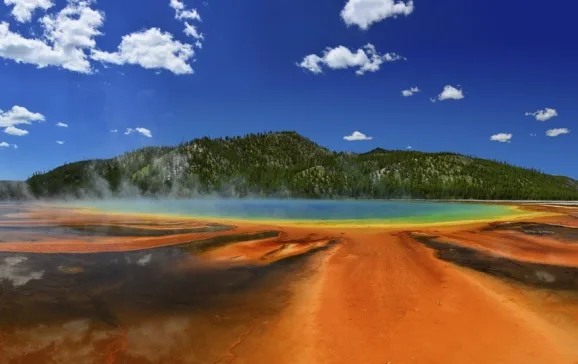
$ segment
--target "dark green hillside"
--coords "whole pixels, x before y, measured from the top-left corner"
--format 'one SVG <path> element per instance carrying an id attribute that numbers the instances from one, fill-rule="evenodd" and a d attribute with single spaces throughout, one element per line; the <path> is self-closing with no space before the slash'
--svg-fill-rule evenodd
<path id="1" fill-rule="evenodd" d="M 239 197 L 250 195 L 317 198 L 420 198 L 443 199 L 462 198 L 485 199 L 578 199 L 578 182 L 569 178 L 544 174 L 536 170 L 521 168 L 498 162 L 449 153 L 427 153 L 412 151 L 398 151 L 379 148 L 363 154 L 333 152 L 294 132 L 272 132 L 229 138 L 201 138 L 173 147 L 143 148 L 112 159 L 83 161 L 64 165 L 46 173 L 35 173 L 26 183 L 35 197 L 99 197 L 141 194 L 152 196 L 188 196 L 211 193 Z"/>

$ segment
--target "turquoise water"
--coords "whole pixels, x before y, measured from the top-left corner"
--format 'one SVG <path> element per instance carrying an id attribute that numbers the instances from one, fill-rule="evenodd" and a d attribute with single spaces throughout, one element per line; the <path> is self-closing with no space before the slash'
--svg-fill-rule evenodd
<path id="1" fill-rule="evenodd" d="M 514 213 L 510 207 L 495 205 L 460 203 L 369 201 L 315 200 L 150 200 L 141 200 L 112 200 L 98 201 L 87 203 L 83 202 L 81 206 L 109 212 L 154 214 L 161 215 L 182 215 L 196 217 L 231 219 L 266 220 L 317 221 L 338 222 L 364 220 L 384 222 L 392 221 L 425 222 L 467 220 L 508 216 Z"/>

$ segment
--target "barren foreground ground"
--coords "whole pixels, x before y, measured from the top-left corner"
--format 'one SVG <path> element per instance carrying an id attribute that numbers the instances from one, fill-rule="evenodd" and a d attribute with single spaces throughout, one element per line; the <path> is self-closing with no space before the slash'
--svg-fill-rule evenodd
<path id="1" fill-rule="evenodd" d="M 384 228 L 300 228 L 254 224 L 230 225 L 223 223 L 131 216 L 84 215 L 64 210 L 28 209 L 4 206 L 0 219 L 0 363 L 540 363 L 578 363 L 578 207 L 539 206 L 533 208 L 554 214 L 522 221 L 435 226 Z"/>

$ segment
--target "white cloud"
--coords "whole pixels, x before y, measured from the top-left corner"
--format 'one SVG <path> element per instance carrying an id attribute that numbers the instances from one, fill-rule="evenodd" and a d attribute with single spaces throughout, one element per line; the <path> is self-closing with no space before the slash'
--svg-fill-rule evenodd
<path id="1" fill-rule="evenodd" d="M 150 138 L 152 138 L 152 134 L 150 130 L 145 128 L 139 127 L 135 128 L 127 128 L 125 132 L 124 133 L 125 135 L 129 135 L 135 132 L 139 133 L 144 136 Z"/>
<path id="2" fill-rule="evenodd" d="M 512 138 L 513 135 L 512 134 L 504 133 L 501 133 L 493 135 L 490 138 L 491 141 L 496 141 L 504 143 L 505 142 L 510 142 Z"/>
<path id="3" fill-rule="evenodd" d="M 60 122 L 56 123 L 56 125 L 57 127 L 68 128 L 68 124 Z"/>
<path id="4" fill-rule="evenodd" d="M 98 61 L 120 65 L 128 64 L 139 65 L 144 68 L 149 69 L 166 69 L 176 74 L 192 74 L 194 69 L 186 62 L 194 56 L 194 51 L 191 45 L 182 43 L 173 39 L 171 33 L 163 32 L 158 28 L 151 28 L 143 31 L 133 33 L 123 36 L 117 52 L 106 52 L 98 50 L 93 50 L 91 58 Z"/>
<path id="5" fill-rule="evenodd" d="M 409 150 L 413 149 L 411 145 L 409 145 L 405 148 L 408 150 Z"/>
<path id="6" fill-rule="evenodd" d="M 298 64 L 298 66 L 316 74 L 318 73 L 322 73 L 322 69 L 320 65 L 324 63 L 324 59 L 314 54 L 312 54 L 310 55 L 305 56 L 301 63 Z"/>
<path id="7" fill-rule="evenodd" d="M 104 22 L 104 13 L 89 7 L 94 0 L 68 0 L 67 6 L 60 11 L 43 16 L 39 21 L 42 26 L 42 36 L 27 38 L 12 30 L 7 22 L 0 22 L 0 58 L 10 59 L 18 63 L 26 63 L 35 65 L 39 68 L 51 66 L 63 68 L 71 71 L 89 74 L 94 72 L 91 64 L 91 60 L 120 65 L 129 64 L 139 65 L 145 68 L 165 68 L 176 74 L 189 74 L 193 71 L 188 61 L 194 56 L 193 45 L 174 40 L 171 34 L 155 28 L 132 33 L 124 36 L 116 52 L 107 52 L 97 49 L 95 38 L 103 33 L 99 31 Z M 189 21 L 201 21 L 197 10 L 186 10 L 183 2 L 172 0 L 171 6 L 175 5 L 176 18 L 185 24 L 184 33 L 196 39 L 195 44 L 200 48 L 205 37 Z M 24 9 L 48 8 L 51 0 L 4 0 L 5 3 L 15 4 L 13 11 Z M 27 13 L 21 13 L 22 19 L 26 19 Z"/>
<path id="8" fill-rule="evenodd" d="M 24 136 L 28 134 L 29 134 L 29 132 L 25 130 L 17 128 L 13 126 L 10 126 L 4 129 L 4 133 L 15 136 Z"/>
<path id="9" fill-rule="evenodd" d="M 176 17 L 176 19 L 181 20 L 188 19 L 192 20 L 196 20 L 200 21 L 201 19 L 199 14 L 196 9 L 191 9 L 193 10 L 186 10 L 179 13 Z"/>
<path id="10" fill-rule="evenodd" d="M 40 20 L 45 29 L 44 36 L 54 44 L 56 48 L 73 51 L 84 49 L 91 49 L 96 46 L 96 42 L 94 38 L 102 34 L 98 29 L 104 24 L 104 13 L 90 8 L 90 1 L 69 0 L 68 5 L 58 13 L 45 16 Z"/>
<path id="11" fill-rule="evenodd" d="M 4 0 L 5 5 L 9 6 L 12 5 L 14 6 L 11 12 L 14 17 L 17 21 L 22 23 L 30 21 L 32 17 L 32 13 L 37 9 L 46 10 L 54 5 L 51 1 L 47 0 Z"/>
<path id="12" fill-rule="evenodd" d="M 439 101 L 448 100 L 459 100 L 464 98 L 465 97 L 463 94 L 463 90 L 459 89 L 456 88 L 450 85 L 446 85 L 441 93 L 439 94 L 437 98 Z"/>
<path id="13" fill-rule="evenodd" d="M 0 23 L 0 57 L 13 60 L 18 63 L 26 63 L 35 65 L 39 68 L 50 66 L 61 67 L 68 70 L 83 73 L 93 73 L 86 51 L 94 48 L 96 44 L 94 38 L 102 33 L 98 30 L 104 23 L 104 14 L 89 7 L 91 1 L 69 0 L 67 6 L 58 13 L 44 16 L 39 20 L 43 27 L 43 36 L 39 38 L 26 38 L 17 33 L 10 30 L 7 22 Z"/>
<path id="14" fill-rule="evenodd" d="M 197 48 L 202 48 L 202 44 L 200 41 L 204 39 L 204 38 L 203 34 L 199 33 L 196 27 L 187 22 L 184 23 L 185 27 L 184 32 L 187 35 L 199 40 L 197 45 L 196 43 Z"/>
<path id="15" fill-rule="evenodd" d="M 9 110 L 5 112 L 0 109 L 0 127 L 7 127 L 14 126 L 22 124 L 30 124 L 34 121 L 39 121 L 41 122 L 45 120 L 44 114 L 36 113 L 32 112 L 21 106 L 15 105 Z"/>
<path id="16" fill-rule="evenodd" d="M 178 0 L 170 0 L 170 2 L 169 6 L 177 11 L 182 11 L 184 8 L 184 3 Z"/>
<path id="17" fill-rule="evenodd" d="M 531 138 L 532 137 L 536 137 L 538 135 L 534 133 L 530 133 Z"/>
<path id="18" fill-rule="evenodd" d="M 308 55 L 296 65 L 311 72 L 317 74 L 322 72 L 322 66 L 326 66 L 333 70 L 351 68 L 357 68 L 356 75 L 362 75 L 366 72 L 374 72 L 378 71 L 384 62 L 392 62 L 406 59 L 394 53 L 387 53 L 383 55 L 379 54 L 372 44 L 368 44 L 362 48 L 358 49 L 355 53 L 343 46 L 338 46 L 334 48 L 326 48 L 322 56 L 318 56 L 314 54 Z"/>
<path id="19" fill-rule="evenodd" d="M 39 121 L 41 122 L 45 120 L 45 117 L 41 114 L 32 112 L 21 106 L 15 105 L 9 110 L 5 112 L 0 109 L 0 128 L 5 128 L 3 132 L 10 135 L 19 136 L 23 136 L 29 134 L 29 132 L 25 130 L 15 127 L 17 125 L 30 125 L 34 121 Z"/>
<path id="20" fill-rule="evenodd" d="M 140 127 L 135 129 L 136 131 L 144 136 L 151 138 L 152 136 L 152 134 L 150 130 L 145 128 L 140 128 Z"/>
<path id="21" fill-rule="evenodd" d="M 170 2 L 169 6 L 174 9 L 175 9 L 175 19 L 179 20 L 188 19 L 201 20 L 200 16 L 196 9 L 189 10 L 185 10 L 186 7 L 183 2 L 182 2 L 178 0 L 170 0 Z"/>
<path id="22" fill-rule="evenodd" d="M 371 137 L 366 135 L 358 131 L 354 131 L 351 135 L 347 136 L 344 136 L 343 139 L 349 141 L 357 141 L 370 140 L 373 138 Z"/>
<path id="23" fill-rule="evenodd" d="M 402 91 L 402 95 L 405 97 L 409 97 L 414 95 L 416 93 L 420 92 L 419 88 L 417 87 L 412 87 L 412 88 L 405 90 Z"/>
<path id="24" fill-rule="evenodd" d="M 118 133 L 118 130 L 117 129 L 113 129 L 109 131 L 112 133 Z"/>
<path id="25" fill-rule="evenodd" d="M 539 110 L 535 112 L 526 112 L 525 115 L 528 116 L 533 116 L 539 121 L 546 121 L 554 117 L 558 116 L 556 109 L 546 108 L 543 110 Z"/>
<path id="26" fill-rule="evenodd" d="M 64 144 L 64 141 L 56 141 L 57 144 L 62 145 Z"/>
<path id="27" fill-rule="evenodd" d="M 183 31 L 186 35 L 197 39 L 194 45 L 198 48 L 202 48 L 202 42 L 204 39 L 204 35 L 198 31 L 196 26 L 191 24 L 189 21 L 201 21 L 201 17 L 196 9 L 186 10 L 186 7 L 184 3 L 178 0 L 170 0 L 169 6 L 175 10 L 175 19 L 182 21 L 185 27 Z"/>
<path id="28" fill-rule="evenodd" d="M 0 142 L 0 148 L 7 148 L 11 147 L 15 149 L 18 149 L 18 146 L 15 144 L 10 144 L 6 142 Z"/>
<path id="29" fill-rule="evenodd" d="M 340 15 L 347 25 L 356 25 L 364 30 L 368 29 L 371 24 L 381 21 L 387 18 L 393 17 L 394 18 L 400 15 L 410 15 L 414 10 L 414 5 L 413 0 L 406 1 L 402 0 L 348 0 Z"/>
<path id="30" fill-rule="evenodd" d="M 546 131 L 546 135 L 550 137 L 557 137 L 557 136 L 570 133 L 570 130 L 566 128 L 554 128 L 556 129 L 551 129 Z"/>

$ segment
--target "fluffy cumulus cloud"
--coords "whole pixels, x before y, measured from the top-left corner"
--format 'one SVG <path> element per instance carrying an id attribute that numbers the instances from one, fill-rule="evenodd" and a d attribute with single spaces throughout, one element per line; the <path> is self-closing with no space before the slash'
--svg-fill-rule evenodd
<path id="1" fill-rule="evenodd" d="M 12 147 L 14 149 L 18 149 L 18 146 L 15 144 L 10 144 L 6 142 L 2 141 L 4 142 L 0 142 L 0 149 L 3 149 Z"/>
<path id="2" fill-rule="evenodd" d="M 13 60 L 19 63 L 26 63 L 35 65 L 40 68 L 51 66 L 61 67 L 67 70 L 84 73 L 93 73 L 88 57 L 88 51 L 96 47 L 95 37 L 101 35 L 99 29 L 104 23 L 104 14 L 97 10 L 91 9 L 89 1 L 69 0 L 67 6 L 57 13 L 44 16 L 39 20 L 43 28 L 43 36 L 39 38 L 27 38 L 11 30 L 8 23 L 4 22 L 0 23 L 0 57 Z"/>
<path id="3" fill-rule="evenodd" d="M 463 95 L 463 91 L 464 90 L 458 89 L 450 85 L 446 85 L 441 93 L 438 95 L 437 100 L 441 101 L 448 100 L 459 100 L 464 98 L 465 96 Z"/>
<path id="4" fill-rule="evenodd" d="M 557 137 L 557 136 L 570 133 L 570 130 L 566 128 L 554 128 L 556 129 L 551 129 L 546 131 L 546 135 L 550 137 Z"/>
<path id="5" fill-rule="evenodd" d="M 419 88 L 417 87 L 413 87 L 409 89 L 407 89 L 402 91 L 402 94 L 404 97 L 408 97 L 412 96 L 416 93 L 420 92 Z"/>
<path id="6" fill-rule="evenodd" d="M 140 127 L 136 127 L 138 128 L 127 128 L 125 132 L 124 133 L 125 135 L 129 135 L 135 133 L 135 132 L 140 134 L 146 137 L 151 138 L 152 138 L 152 132 L 148 129 Z"/>
<path id="7" fill-rule="evenodd" d="M 28 125 L 35 121 L 39 121 L 41 122 L 45 120 L 45 118 L 42 114 L 30 111 L 24 107 L 16 105 L 9 110 L 4 112 L 5 111 L 0 110 L 0 127 L 8 127 L 22 124 L 26 124 Z"/>
<path id="8" fill-rule="evenodd" d="M 194 51 L 191 45 L 182 43 L 174 39 L 170 33 L 161 31 L 159 28 L 151 28 L 142 31 L 129 34 L 124 36 L 116 52 L 108 52 L 97 50 L 92 51 L 91 58 L 98 61 L 120 65 L 128 64 L 137 65 L 147 69 L 166 69 L 176 74 L 189 74 L 194 72 L 188 62 L 194 55 Z"/>
<path id="9" fill-rule="evenodd" d="M 506 133 L 500 133 L 491 136 L 490 139 L 492 141 L 502 142 L 503 143 L 510 142 L 513 136 L 512 134 Z"/>
<path id="10" fill-rule="evenodd" d="M 118 65 L 131 64 L 151 69 L 165 69 L 177 74 L 189 74 L 193 72 L 190 63 L 194 55 L 193 46 L 173 39 L 173 35 L 156 28 L 142 30 L 124 36 L 116 52 L 108 52 L 98 49 L 96 42 L 97 37 L 102 35 L 100 28 L 104 25 L 105 16 L 103 12 L 92 8 L 93 0 L 68 0 L 67 4 L 62 10 L 42 16 L 39 21 L 42 27 L 42 36 L 28 38 L 13 30 L 7 22 L 0 22 L 0 58 L 9 59 L 19 63 L 25 63 L 35 65 L 39 68 L 51 66 L 63 68 L 71 71 L 89 74 L 94 72 L 92 61 L 99 61 Z M 184 34 L 194 38 L 194 44 L 200 48 L 204 37 L 191 22 L 201 20 L 196 9 L 187 10 L 184 4 L 177 0 L 171 0 L 170 4 L 175 10 L 175 18 L 184 23 Z M 18 21 L 29 21 L 35 9 L 49 9 L 53 4 L 48 0 L 4 0 L 5 4 L 14 5 L 12 12 Z"/>
<path id="11" fill-rule="evenodd" d="M 555 109 L 550 108 L 546 108 L 543 110 L 539 110 L 535 112 L 526 112 L 525 115 L 527 116 L 531 116 L 535 117 L 536 120 L 541 121 L 546 121 L 555 117 L 558 116 L 557 110 Z"/>
<path id="12" fill-rule="evenodd" d="M 348 0 L 345 6 L 341 12 L 341 17 L 347 25 L 355 25 L 364 30 L 368 29 L 371 24 L 381 21 L 387 18 L 394 18 L 401 15 L 407 16 L 414 11 L 414 5 L 413 0 L 406 1 L 404 0 Z"/>
<path id="13" fill-rule="evenodd" d="M 118 129 L 113 129 L 109 131 L 112 133 L 118 133 Z"/>
<path id="14" fill-rule="evenodd" d="M 362 75 L 368 72 L 374 72 L 378 71 L 383 63 L 404 60 L 405 58 L 394 53 L 387 53 L 383 55 L 379 54 L 371 43 L 354 52 L 343 46 L 338 46 L 334 48 L 326 48 L 321 56 L 313 54 L 305 56 L 303 60 L 296 65 L 315 74 L 323 73 L 322 67 L 325 66 L 333 70 L 351 68 L 356 68 L 356 75 Z"/>
<path id="15" fill-rule="evenodd" d="M 19 22 L 28 22 L 31 20 L 33 12 L 37 9 L 46 10 L 50 8 L 54 5 L 51 1 L 47 0 L 4 0 L 5 5 L 9 6 L 13 6 L 11 13 L 14 18 Z"/>
<path id="16" fill-rule="evenodd" d="M 30 111 L 24 107 L 16 105 L 9 110 L 4 112 L 5 111 L 0 110 L 0 128 L 4 128 L 4 133 L 11 135 L 18 136 L 23 136 L 29 134 L 29 132 L 25 130 L 15 127 L 18 125 L 29 125 L 36 121 L 39 122 L 43 122 L 45 119 L 44 115 Z"/>
<path id="17" fill-rule="evenodd" d="M 64 143 L 64 141 L 61 141 L 59 140 L 55 142 L 58 144 L 61 145 L 65 144 Z"/>
<path id="18" fill-rule="evenodd" d="M 344 140 L 349 141 L 359 141 L 370 140 L 373 138 L 371 137 L 366 135 L 358 131 L 354 131 L 351 135 L 345 136 L 343 138 Z"/>
<path id="19" fill-rule="evenodd" d="M 56 125 L 57 127 L 68 128 L 68 124 L 60 122 L 56 123 Z"/>
<path id="20" fill-rule="evenodd" d="M 26 130 L 21 129 L 13 126 L 10 126 L 4 129 L 4 133 L 15 136 L 24 136 L 29 134 L 30 133 Z"/>

